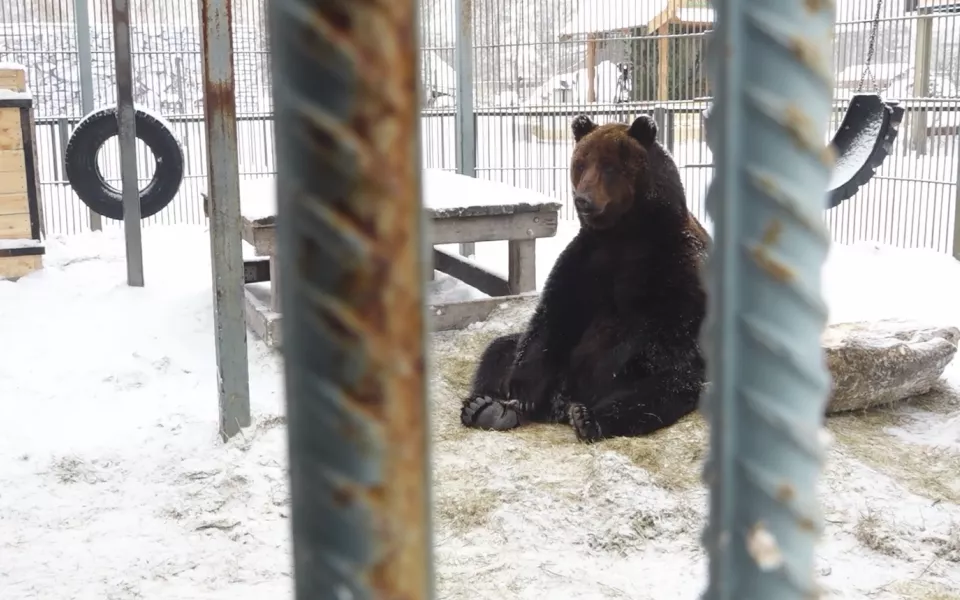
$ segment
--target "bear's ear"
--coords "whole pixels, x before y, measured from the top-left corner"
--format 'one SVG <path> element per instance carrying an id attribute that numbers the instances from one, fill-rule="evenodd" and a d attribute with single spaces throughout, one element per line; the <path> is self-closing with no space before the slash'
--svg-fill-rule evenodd
<path id="1" fill-rule="evenodd" d="M 650 147 L 656 141 L 658 130 L 655 120 L 649 115 L 644 114 L 636 118 L 630 127 L 628 132 L 630 136 L 637 140 L 643 147 Z"/>
<path id="2" fill-rule="evenodd" d="M 599 126 L 591 120 L 587 115 L 579 115 L 573 119 L 571 127 L 574 137 L 575 142 L 578 142 L 587 135 L 596 129 Z"/>

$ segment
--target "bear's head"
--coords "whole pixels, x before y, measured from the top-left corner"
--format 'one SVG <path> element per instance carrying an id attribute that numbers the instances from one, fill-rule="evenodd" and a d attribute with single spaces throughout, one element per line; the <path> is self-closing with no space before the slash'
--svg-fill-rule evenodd
<path id="1" fill-rule="evenodd" d="M 669 154 L 657 141 L 657 125 L 651 116 L 643 115 L 635 119 L 632 124 L 616 123 L 598 125 L 584 114 L 573 119 L 572 128 L 575 142 L 570 171 L 575 207 L 582 225 L 590 229 L 605 230 L 629 222 L 636 224 L 644 222 L 651 224 L 666 212 L 683 219 L 687 217 L 684 191 L 676 166 Z"/>

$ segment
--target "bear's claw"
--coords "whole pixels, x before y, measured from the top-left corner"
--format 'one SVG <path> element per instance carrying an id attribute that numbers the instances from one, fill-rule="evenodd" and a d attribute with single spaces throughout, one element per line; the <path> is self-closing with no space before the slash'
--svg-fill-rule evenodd
<path id="1" fill-rule="evenodd" d="M 571 404 L 568 411 L 570 422 L 574 430 L 579 441 L 586 443 L 591 443 L 600 440 L 602 436 L 601 431 L 590 410 L 582 404 Z"/>
<path id="2" fill-rule="evenodd" d="M 518 427 L 520 423 L 520 404 L 517 400 L 509 401 L 496 400 L 488 396 L 470 398 L 465 401 L 461 411 L 461 421 L 464 426 L 482 429 L 502 431 Z"/>

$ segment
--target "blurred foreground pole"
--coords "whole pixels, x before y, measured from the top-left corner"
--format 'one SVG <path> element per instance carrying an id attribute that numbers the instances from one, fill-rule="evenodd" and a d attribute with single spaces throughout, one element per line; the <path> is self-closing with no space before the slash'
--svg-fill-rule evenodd
<path id="1" fill-rule="evenodd" d="M 270 5 L 278 174 L 278 239 L 287 399 L 296 596 L 297 600 L 342 599 L 424 600 L 431 597 L 429 486 L 422 276 L 418 71 L 417 0 L 274 0 Z"/>
<path id="2" fill-rule="evenodd" d="M 248 356 L 247 348 L 242 243 L 240 224 L 240 204 L 232 20 L 232 0 L 201 0 L 202 44 L 205 140 L 208 151 L 208 175 L 210 236 L 216 355 L 218 380 L 219 430 L 222 440 L 230 439 L 251 423 Z"/>
<path id="3" fill-rule="evenodd" d="M 117 99 L 118 141 L 120 154 L 122 199 L 128 285 L 135 287 L 144 287 L 144 275 L 138 169 L 136 150 L 136 136 L 135 109 L 133 101 L 133 83 L 130 32 L 130 4 L 128 0 L 113 0 L 114 53 L 117 85 Z"/>
<path id="4" fill-rule="evenodd" d="M 708 53 L 715 93 L 708 138 L 717 169 L 706 202 L 716 235 L 708 272 L 710 304 L 708 321 L 703 333 L 712 388 L 703 406 L 711 425 L 711 449 L 703 477 L 710 487 L 710 515 L 703 539 L 710 556 L 707 600 L 794 600 L 815 598 L 814 549 L 822 528 L 816 490 L 824 456 L 820 434 L 830 380 L 819 341 L 828 314 L 820 293 L 821 269 L 828 251 L 829 239 L 821 218 L 833 162 L 832 151 L 824 151 L 833 82 L 831 70 L 834 3 L 805 0 L 714 0 L 716 23 Z"/>

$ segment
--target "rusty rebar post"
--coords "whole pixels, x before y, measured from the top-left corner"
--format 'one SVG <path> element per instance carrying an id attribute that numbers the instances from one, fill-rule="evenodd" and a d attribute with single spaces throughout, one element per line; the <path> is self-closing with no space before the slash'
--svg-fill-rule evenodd
<path id="1" fill-rule="evenodd" d="M 428 448 L 425 391 L 422 219 L 421 205 L 416 0 L 361 2 L 353 0 L 274 0 L 270 5 L 277 154 L 279 264 L 283 285 L 282 306 L 292 503 L 296 598 L 420 600 L 431 597 Z"/>
<path id="2" fill-rule="evenodd" d="M 717 166 L 706 204 L 716 230 L 708 272 L 710 307 L 704 333 L 711 390 L 703 407 L 711 422 L 711 446 L 705 477 L 710 486 L 710 515 L 703 541 L 710 554 L 707 600 L 802 600 L 819 597 L 814 576 L 814 548 L 822 527 L 816 489 L 824 456 L 820 435 L 830 383 L 820 341 L 828 310 L 821 296 L 821 270 L 830 245 L 822 214 L 833 164 L 832 147 L 823 145 L 831 111 L 833 3 L 804 0 L 713 0 L 717 20 L 708 54 L 716 95 L 706 136 Z"/>
<path id="3" fill-rule="evenodd" d="M 240 224 L 240 203 L 232 24 L 232 0 L 201 0 L 202 54 L 204 85 L 204 121 L 207 150 L 211 258 L 220 435 L 223 440 L 229 439 L 251 424 L 248 359 L 244 299 L 244 273 Z"/>

